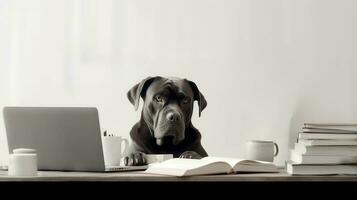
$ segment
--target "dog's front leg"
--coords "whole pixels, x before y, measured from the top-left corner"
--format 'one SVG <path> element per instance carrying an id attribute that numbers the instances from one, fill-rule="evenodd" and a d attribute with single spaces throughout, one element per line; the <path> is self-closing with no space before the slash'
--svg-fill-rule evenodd
<path id="1" fill-rule="evenodd" d="M 146 154 L 142 152 L 134 152 L 129 154 L 125 157 L 124 158 L 124 164 L 127 166 L 139 166 L 146 165 L 147 163 Z"/>

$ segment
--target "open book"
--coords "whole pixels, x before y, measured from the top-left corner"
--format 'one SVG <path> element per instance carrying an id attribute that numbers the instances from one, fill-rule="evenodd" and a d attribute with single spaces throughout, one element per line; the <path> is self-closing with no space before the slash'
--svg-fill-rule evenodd
<path id="1" fill-rule="evenodd" d="M 200 159 L 188 159 L 176 158 L 172 159 L 159 163 L 151 164 L 145 172 L 145 173 L 178 176 L 206 175 L 211 174 L 239 173 L 240 172 L 278 172 L 277 167 L 273 163 L 261 161 L 241 159 L 230 158 L 216 157 L 207 157 Z"/>

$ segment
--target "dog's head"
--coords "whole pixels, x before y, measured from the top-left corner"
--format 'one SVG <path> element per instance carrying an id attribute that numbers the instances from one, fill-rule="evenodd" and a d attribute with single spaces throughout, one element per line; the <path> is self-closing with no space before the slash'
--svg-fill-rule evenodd
<path id="1" fill-rule="evenodd" d="M 171 145 L 176 145 L 185 139 L 185 130 L 191 122 L 194 101 L 197 100 L 199 107 L 199 117 L 203 109 L 207 106 L 207 102 L 195 83 L 186 79 L 155 77 L 149 77 L 136 84 L 127 94 L 128 98 L 135 108 L 137 110 L 139 106 L 140 98 L 141 96 L 144 101 L 142 115 L 151 132 L 152 135 L 155 139 L 157 145 L 162 146 L 166 144 Z"/>

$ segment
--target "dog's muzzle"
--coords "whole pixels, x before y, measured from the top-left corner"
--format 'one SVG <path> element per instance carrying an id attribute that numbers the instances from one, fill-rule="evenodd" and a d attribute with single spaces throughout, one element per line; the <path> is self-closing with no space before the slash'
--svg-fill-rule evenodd
<path id="1" fill-rule="evenodd" d="M 160 123 L 163 124 L 158 127 L 160 127 L 156 132 L 155 136 L 156 140 L 156 145 L 161 146 L 165 144 L 171 144 L 176 145 L 181 141 L 184 139 L 184 128 L 185 126 L 181 115 L 175 111 L 171 111 L 167 113 L 165 117 L 162 117 Z"/>

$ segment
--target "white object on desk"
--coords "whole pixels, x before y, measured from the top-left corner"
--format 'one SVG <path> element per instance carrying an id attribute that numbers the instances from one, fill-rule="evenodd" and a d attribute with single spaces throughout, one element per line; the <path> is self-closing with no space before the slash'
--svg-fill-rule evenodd
<path id="1" fill-rule="evenodd" d="M 14 149 L 12 154 L 9 155 L 9 159 L 8 174 L 10 176 L 37 176 L 37 157 L 36 150 L 32 149 L 25 149 L 22 148 L 18 149 Z"/>
<path id="2" fill-rule="evenodd" d="M 103 150 L 105 165 L 106 166 L 120 166 L 122 158 L 124 157 L 125 151 L 126 153 L 129 146 L 129 143 L 127 139 L 123 138 L 120 136 L 103 136 L 102 138 Z M 124 143 L 124 145 L 121 144 Z"/>
<path id="3" fill-rule="evenodd" d="M 173 155 L 171 154 L 148 154 L 146 155 L 147 163 L 150 164 L 160 162 L 162 162 L 166 160 L 174 158 L 173 157 Z"/>
<path id="4" fill-rule="evenodd" d="M 251 140 L 246 143 L 246 154 L 247 159 L 254 160 L 258 160 L 262 161 L 273 162 L 275 157 L 278 155 L 279 151 L 278 145 L 275 142 L 271 141 L 255 140 Z"/>

